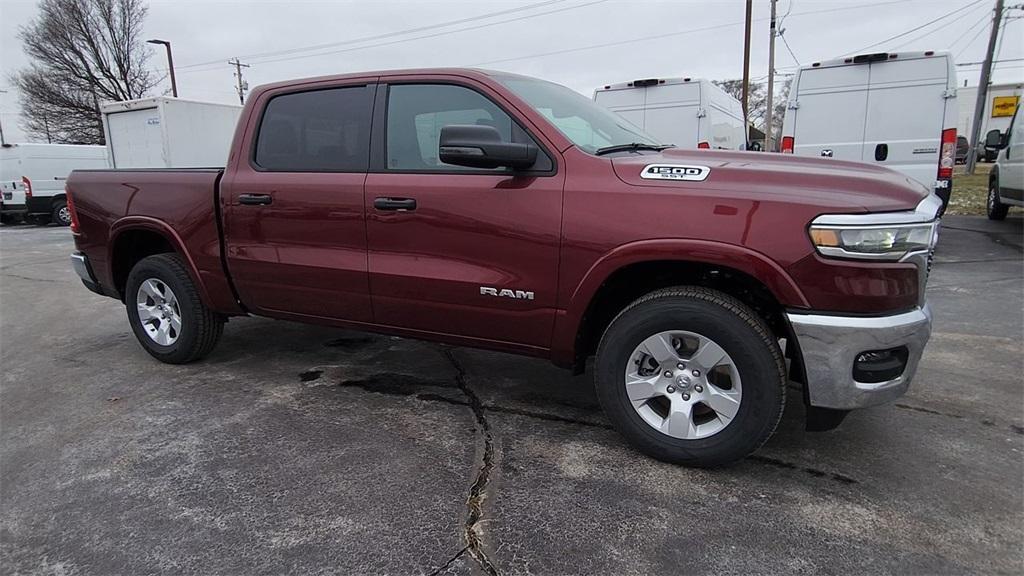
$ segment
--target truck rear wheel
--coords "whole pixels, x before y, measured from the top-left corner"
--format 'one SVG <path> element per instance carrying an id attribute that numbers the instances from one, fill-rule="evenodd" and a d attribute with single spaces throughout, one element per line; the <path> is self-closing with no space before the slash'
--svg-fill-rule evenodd
<path id="1" fill-rule="evenodd" d="M 72 222 L 70 210 L 66 201 L 64 200 L 59 200 L 54 202 L 51 213 L 51 221 L 62 226 L 69 226 Z"/>
<path id="2" fill-rule="evenodd" d="M 629 305 L 611 322 L 600 343 L 595 366 L 595 383 L 599 400 L 615 428 L 639 450 L 659 460 L 693 466 L 709 467 L 730 463 L 751 454 L 771 436 L 780 419 L 785 403 L 785 366 L 779 345 L 762 319 L 743 303 L 723 293 L 699 287 L 677 287 L 652 292 Z"/>
<path id="3" fill-rule="evenodd" d="M 223 319 L 204 305 L 181 257 L 176 254 L 160 254 L 143 258 L 134 266 L 127 280 L 125 294 L 126 309 L 132 329 L 143 348 L 156 359 L 169 364 L 183 364 L 203 358 L 213 349 L 222 334 Z"/>

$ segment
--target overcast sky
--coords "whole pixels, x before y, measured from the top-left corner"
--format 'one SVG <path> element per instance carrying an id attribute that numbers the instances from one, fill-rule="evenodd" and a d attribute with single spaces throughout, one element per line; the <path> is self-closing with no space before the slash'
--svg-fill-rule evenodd
<path id="1" fill-rule="evenodd" d="M 180 97 L 221 102 L 237 101 L 229 59 L 236 56 L 252 66 L 243 71 L 251 86 L 282 79 L 375 69 L 438 66 L 477 66 L 534 75 L 567 85 L 590 96 L 597 85 L 648 77 L 741 78 L 742 72 L 744 2 L 740 0 L 461 0 L 233 1 L 151 0 L 145 37 L 172 41 Z M 777 42 L 777 71 L 790 73 L 798 62 L 803 64 L 856 52 L 951 49 L 958 63 L 979 62 L 984 55 L 994 0 L 779 0 L 778 11 L 789 47 Z M 8 141 L 23 141 L 18 114 L 18 96 L 8 77 L 28 62 L 16 37 L 18 29 L 36 16 L 36 0 L 0 0 L 0 90 L 0 118 Z M 755 0 L 751 77 L 760 80 L 767 74 L 769 0 Z M 1024 18 L 1008 19 L 998 59 L 1024 58 Z M 995 71 L 995 82 L 1024 82 L 1024 59 L 1002 64 Z M 958 67 L 959 84 L 977 85 L 980 66 Z M 950 17 L 890 41 L 882 42 L 962 7 L 967 7 Z M 165 57 L 161 46 L 149 62 L 162 75 Z M 167 80 L 156 90 L 169 93 Z M 462 20 L 444 28 L 435 25 Z M 1010 15 L 1024 16 L 1018 9 Z"/>

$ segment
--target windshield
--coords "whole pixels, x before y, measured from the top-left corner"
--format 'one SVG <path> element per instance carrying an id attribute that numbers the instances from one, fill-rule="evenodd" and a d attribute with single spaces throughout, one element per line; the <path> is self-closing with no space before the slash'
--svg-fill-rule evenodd
<path id="1" fill-rule="evenodd" d="M 645 133 L 639 128 L 569 88 L 550 82 L 519 76 L 495 75 L 496 79 L 529 104 L 552 123 L 557 129 L 577 146 L 587 152 L 592 154 L 603 148 L 633 144 L 659 146 L 657 139 Z"/>

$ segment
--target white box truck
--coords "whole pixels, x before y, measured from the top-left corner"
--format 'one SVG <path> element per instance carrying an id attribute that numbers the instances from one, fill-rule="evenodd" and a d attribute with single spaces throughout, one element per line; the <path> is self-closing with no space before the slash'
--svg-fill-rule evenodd
<path id="1" fill-rule="evenodd" d="M 958 117 L 954 60 L 947 51 L 866 54 L 810 64 L 800 68 L 793 79 L 783 126 L 781 152 L 809 156 L 818 156 L 876 164 L 897 170 L 931 188 L 947 203 L 951 192 Z"/>
<path id="2" fill-rule="evenodd" d="M 226 164 L 227 156 L 242 106 L 195 101 L 166 97 L 155 97 L 137 100 L 107 103 L 100 106 L 112 168 L 181 168 L 222 167 Z"/>
<path id="3" fill-rule="evenodd" d="M 1 211 L 5 224 L 25 217 L 41 222 L 51 221 L 66 226 L 71 222 L 64 189 L 66 179 L 72 170 L 83 169 L 108 169 L 107 149 L 103 146 L 30 143 L 16 143 L 0 147 L 0 184 L 3 201 Z"/>
<path id="4" fill-rule="evenodd" d="M 652 78 L 616 84 L 611 84 L 595 90 L 594 101 L 665 143 L 685 148 L 744 149 L 746 142 L 741 103 L 709 80 L 685 78 Z"/>

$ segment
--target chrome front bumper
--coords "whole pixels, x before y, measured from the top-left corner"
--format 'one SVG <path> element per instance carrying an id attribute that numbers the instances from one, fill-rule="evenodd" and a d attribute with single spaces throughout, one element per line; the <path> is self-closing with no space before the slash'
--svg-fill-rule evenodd
<path id="1" fill-rule="evenodd" d="M 901 396 L 907 389 L 917 369 L 923 350 L 931 332 L 931 311 L 926 303 L 924 306 L 902 314 L 880 317 L 858 317 L 788 313 L 788 317 L 802 354 L 809 400 L 812 406 L 843 410 L 859 408 L 889 402 Z M 864 352 L 897 348 L 905 345 L 908 353 L 903 373 L 891 380 L 872 383 L 858 382 L 854 377 L 854 363 L 858 355 Z"/>

